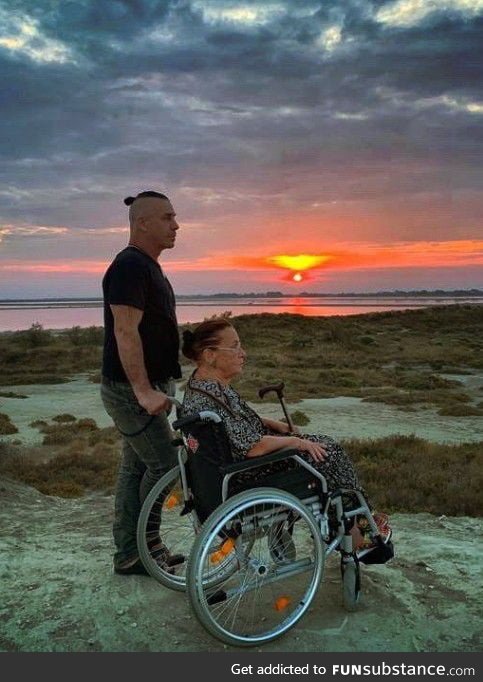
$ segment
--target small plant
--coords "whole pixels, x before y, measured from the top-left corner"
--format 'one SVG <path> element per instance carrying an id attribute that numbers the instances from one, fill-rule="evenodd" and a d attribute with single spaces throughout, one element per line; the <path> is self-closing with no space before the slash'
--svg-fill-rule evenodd
<path id="1" fill-rule="evenodd" d="M 28 398 L 28 396 L 21 394 L 13 392 L 8 391 L 6 392 L 0 391 L 0 397 L 7 398 L 11 398 L 24 399 Z"/>
<path id="2" fill-rule="evenodd" d="M 439 415 L 444 416 L 464 417 L 469 416 L 483 416 L 483 409 L 469 405 L 459 403 L 455 403 L 441 408 L 438 413 Z"/>
<path id="3" fill-rule="evenodd" d="M 290 414 L 292 422 L 295 426 L 304 426 L 308 424 L 310 420 L 304 412 L 300 410 L 296 410 Z M 282 422 L 287 423 L 287 419 L 283 416 L 281 419 Z"/>
<path id="4" fill-rule="evenodd" d="M 53 417 L 51 420 L 60 423 L 76 422 L 76 417 L 70 414 L 66 413 L 62 414 L 60 414 Z"/>
<path id="5" fill-rule="evenodd" d="M 8 435 L 18 433 L 18 429 L 11 421 L 10 417 L 4 413 L 0 413 L 0 435 Z"/>
<path id="6" fill-rule="evenodd" d="M 310 420 L 305 413 L 301 410 L 295 410 L 291 415 L 292 421 L 295 425 L 299 426 L 303 426 L 307 425 L 310 421 Z"/>

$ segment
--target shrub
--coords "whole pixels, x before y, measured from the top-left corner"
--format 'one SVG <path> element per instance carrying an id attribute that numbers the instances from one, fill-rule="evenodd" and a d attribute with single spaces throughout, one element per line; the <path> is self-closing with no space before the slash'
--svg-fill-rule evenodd
<path id="1" fill-rule="evenodd" d="M 299 426 L 304 426 L 308 424 L 310 420 L 305 413 L 301 410 L 296 410 L 290 414 L 291 419 L 294 425 Z M 280 420 L 287 423 L 285 416 Z"/>
<path id="2" fill-rule="evenodd" d="M 76 417 L 70 414 L 66 413 L 62 414 L 60 414 L 53 417 L 52 420 L 53 421 L 60 423 L 74 422 L 76 421 Z"/>
<path id="3" fill-rule="evenodd" d="M 0 435 L 8 435 L 18 433 L 18 429 L 12 422 L 9 416 L 4 413 L 0 413 Z"/>
<path id="4" fill-rule="evenodd" d="M 455 445 L 432 443 L 413 436 L 392 436 L 376 440 L 350 440 L 343 443 L 355 464 L 361 480 L 374 506 L 380 510 L 392 512 L 428 512 L 434 514 L 481 516 L 482 512 L 481 488 L 483 484 L 483 443 L 467 443 Z"/>
<path id="5" fill-rule="evenodd" d="M 452 416 L 456 417 L 475 416 L 483 416 L 483 409 L 469 405 L 459 403 L 455 403 L 441 408 L 438 413 L 442 416 Z"/>

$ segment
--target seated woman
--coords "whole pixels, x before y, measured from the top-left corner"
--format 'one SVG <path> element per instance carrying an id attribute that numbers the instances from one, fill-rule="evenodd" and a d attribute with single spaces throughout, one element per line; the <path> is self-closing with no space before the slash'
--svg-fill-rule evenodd
<path id="1" fill-rule="evenodd" d="M 244 401 L 235 389 L 229 383 L 242 372 L 246 356 L 235 328 L 225 319 L 216 319 L 203 322 L 192 331 L 184 331 L 182 351 L 185 356 L 196 363 L 196 367 L 187 384 L 183 404 L 183 413 L 188 414 L 209 409 L 220 415 L 224 423 L 235 461 L 262 456 L 285 447 L 299 449 L 301 457 L 310 462 L 325 476 L 329 489 L 348 488 L 359 490 L 365 494 L 360 485 L 351 460 L 339 444 L 327 435 L 304 435 L 290 432 L 287 423 L 261 417 Z M 296 466 L 293 459 L 268 465 L 247 474 L 254 477 Z M 362 545 L 362 539 L 355 528 L 354 539 L 357 546 Z"/>

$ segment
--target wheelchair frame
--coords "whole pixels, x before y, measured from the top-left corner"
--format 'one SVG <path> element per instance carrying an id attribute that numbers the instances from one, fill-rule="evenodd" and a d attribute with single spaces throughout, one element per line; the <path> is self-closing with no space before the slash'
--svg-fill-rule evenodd
<path id="1" fill-rule="evenodd" d="M 340 552 L 344 606 L 354 611 L 359 600 L 361 584 L 360 563 L 373 548 L 354 551 L 350 530 L 354 517 L 363 515 L 366 519 L 377 547 L 383 549 L 390 537 L 382 539 L 364 496 L 358 490 L 344 489 L 329 492 L 325 477 L 299 455 L 298 451 L 288 448 L 260 457 L 222 466 L 221 504 L 201 523 L 187 475 L 186 462 L 191 455 L 187 432 L 194 424 L 219 424 L 223 421 L 217 413 L 205 411 L 176 420 L 172 426 L 182 431 L 177 465 L 157 482 L 144 502 L 138 522 L 138 545 L 141 559 L 149 573 L 162 584 L 171 589 L 188 592 L 190 603 L 200 623 L 213 635 L 229 645 L 256 646 L 273 640 L 286 632 L 297 623 L 312 603 L 323 577 L 325 559 L 336 550 Z M 307 472 L 307 497 L 290 493 L 290 470 L 283 474 L 289 482 L 285 489 L 268 486 L 249 487 L 230 496 L 230 484 L 238 475 L 271 463 L 292 458 L 300 467 L 292 472 Z M 173 567 L 162 562 L 157 547 L 160 537 L 171 553 L 189 554 L 188 560 Z M 358 497 L 358 507 L 348 510 L 344 508 L 343 497 L 348 494 Z"/>

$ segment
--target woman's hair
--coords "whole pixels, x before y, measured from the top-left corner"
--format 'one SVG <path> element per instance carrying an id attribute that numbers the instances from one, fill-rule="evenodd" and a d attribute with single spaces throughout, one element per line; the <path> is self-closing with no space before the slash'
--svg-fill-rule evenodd
<path id="1" fill-rule="evenodd" d="M 185 330 L 183 333 L 182 353 L 188 358 L 196 362 L 200 357 L 202 353 L 206 348 L 215 347 L 219 342 L 218 336 L 220 332 L 227 328 L 232 328 L 233 326 L 227 319 L 221 318 L 210 320 L 203 322 L 192 330 Z"/>

